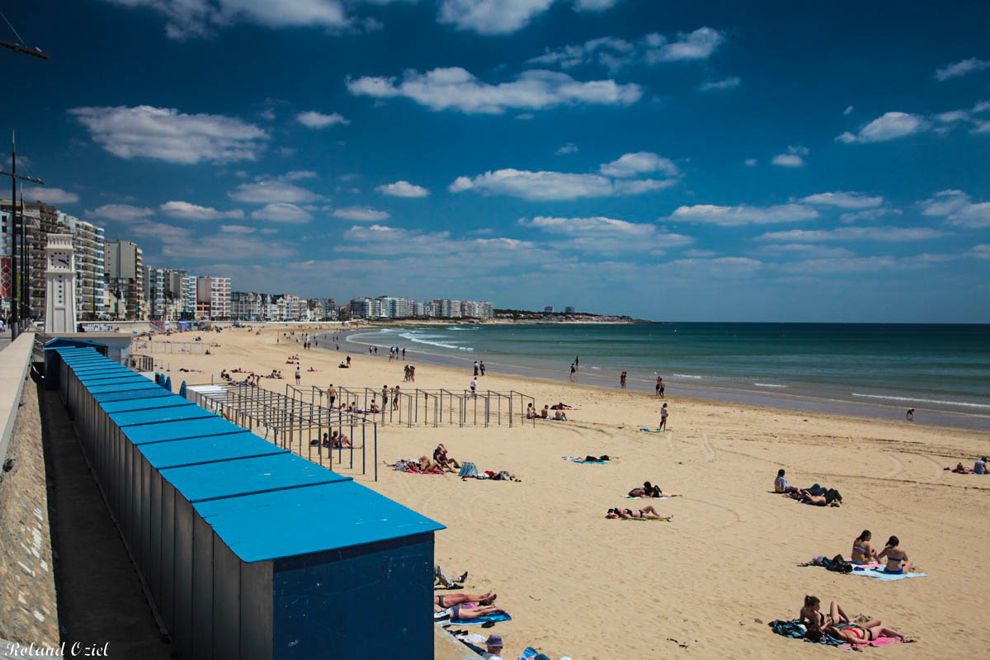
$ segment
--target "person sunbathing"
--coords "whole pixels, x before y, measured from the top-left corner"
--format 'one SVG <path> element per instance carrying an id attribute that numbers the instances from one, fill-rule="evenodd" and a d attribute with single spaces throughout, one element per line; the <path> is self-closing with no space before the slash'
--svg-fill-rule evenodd
<path id="1" fill-rule="evenodd" d="M 497 599 L 497 595 L 490 592 L 482 595 L 476 594 L 464 594 L 460 593 L 454 594 L 434 594 L 434 605 L 444 609 L 452 607 L 455 605 L 472 602 L 485 606 L 491 605 Z"/>
<path id="2" fill-rule="evenodd" d="M 956 467 L 951 470 L 953 473 L 964 474 L 972 474 L 973 470 L 964 466 L 960 461 Z M 949 467 L 944 469 L 949 470 Z"/>
<path id="3" fill-rule="evenodd" d="M 472 603 L 468 602 L 466 603 L 459 603 L 447 608 L 441 608 L 435 605 L 434 608 L 435 613 L 444 613 L 448 615 L 451 620 L 460 620 L 465 621 L 484 617 L 492 614 L 505 613 L 503 609 L 490 605 L 480 605 L 476 607 L 471 607 Z"/>
<path id="4" fill-rule="evenodd" d="M 677 493 L 663 492 L 659 485 L 652 484 L 648 480 L 642 485 L 644 486 L 632 489 L 628 494 L 629 497 L 648 498 L 672 497 L 683 496 Z"/>
<path id="5" fill-rule="evenodd" d="M 852 545 L 851 559 L 851 563 L 856 564 L 865 564 L 874 563 L 879 561 L 877 554 L 870 544 L 872 537 L 870 530 L 863 530 L 861 534 L 855 539 Z"/>
<path id="6" fill-rule="evenodd" d="M 881 561 L 886 557 L 887 563 L 883 570 L 884 573 L 900 575 L 908 573 L 911 566 L 906 553 L 899 547 L 899 539 L 895 536 L 891 536 L 888 540 L 886 546 L 877 556 L 877 561 Z"/>
<path id="7" fill-rule="evenodd" d="M 436 470 L 442 471 L 442 468 L 431 461 L 426 455 L 420 457 L 414 464 L 420 472 L 430 472 Z"/>
<path id="8" fill-rule="evenodd" d="M 606 519 L 631 519 L 654 520 L 660 520 L 671 521 L 673 516 L 670 514 L 661 514 L 652 506 L 647 506 L 638 510 L 634 510 L 627 508 L 613 508 L 609 509 L 606 515 Z"/>
<path id="9" fill-rule="evenodd" d="M 566 414 L 562 410 L 558 409 L 555 412 L 553 419 L 556 421 L 567 421 Z"/>
<path id="10" fill-rule="evenodd" d="M 838 622 L 849 622 L 848 618 L 837 601 L 831 601 L 829 614 L 825 614 L 820 611 L 820 598 L 807 594 L 804 599 L 804 604 L 799 613 L 799 621 L 805 625 L 810 633 L 820 634 L 829 627 Z"/>
<path id="11" fill-rule="evenodd" d="M 445 446 L 441 443 L 436 448 L 433 453 L 433 460 L 435 464 L 445 471 L 453 472 L 460 469 L 460 464 L 454 459 L 448 456 Z"/>
<path id="12" fill-rule="evenodd" d="M 347 435 L 334 431 L 330 440 L 329 446 L 332 448 L 351 448 L 351 443 Z"/>
<path id="13" fill-rule="evenodd" d="M 882 637 L 894 638 L 906 643 L 913 642 L 902 634 L 882 625 L 880 620 L 873 619 L 861 624 L 855 624 L 848 621 L 834 624 L 825 628 L 821 631 L 830 636 L 852 644 L 866 644 Z"/>
<path id="14" fill-rule="evenodd" d="M 574 407 L 559 401 L 559 403 L 549 407 L 553 410 L 570 410 Z"/>

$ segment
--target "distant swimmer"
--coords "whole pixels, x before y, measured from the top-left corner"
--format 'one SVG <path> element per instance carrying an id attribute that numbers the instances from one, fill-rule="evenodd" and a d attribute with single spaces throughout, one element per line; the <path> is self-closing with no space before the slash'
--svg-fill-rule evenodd
<path id="1" fill-rule="evenodd" d="M 912 422 L 914 421 L 914 415 L 915 409 L 911 408 L 906 411 L 905 417 L 907 421 Z"/>

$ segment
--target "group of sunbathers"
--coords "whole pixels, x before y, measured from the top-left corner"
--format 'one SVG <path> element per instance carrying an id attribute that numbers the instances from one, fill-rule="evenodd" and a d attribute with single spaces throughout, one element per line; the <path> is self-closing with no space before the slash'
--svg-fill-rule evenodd
<path id="1" fill-rule="evenodd" d="M 984 475 L 988 474 L 987 467 L 988 458 L 986 456 L 982 456 L 974 462 L 974 468 L 966 468 L 960 461 L 955 468 L 951 468 L 952 473 L 965 474 Z M 950 470 L 947 466 L 944 470 Z"/>
<path id="2" fill-rule="evenodd" d="M 543 409 L 538 412 L 532 403 L 527 404 L 526 419 L 539 419 L 559 421 L 567 421 L 566 410 L 573 410 L 573 407 L 562 402 L 552 405 L 545 405 Z M 552 417 L 550 411 L 553 411 Z"/>
<path id="3" fill-rule="evenodd" d="M 434 449 L 432 461 L 428 456 L 422 456 L 417 460 L 399 460 L 392 466 L 397 470 L 414 473 L 431 474 L 442 474 L 446 472 L 454 473 L 461 469 L 460 463 L 455 459 L 448 456 L 446 447 L 441 443 Z"/>
<path id="4" fill-rule="evenodd" d="M 348 436 L 342 432 L 334 431 L 330 434 L 324 432 L 321 440 L 314 439 L 309 442 L 311 446 L 321 445 L 325 448 L 350 448 L 352 445 Z"/>
<path id="5" fill-rule="evenodd" d="M 883 626 L 881 620 L 873 619 L 854 624 L 835 600 L 831 602 L 828 614 L 821 612 L 820 599 L 811 595 L 806 595 L 799 616 L 799 621 L 807 627 L 806 637 L 816 641 L 824 635 L 852 644 L 865 644 L 883 637 L 895 638 L 903 642 L 913 642 L 893 629 Z"/>
<path id="6" fill-rule="evenodd" d="M 884 548 L 878 554 L 871 544 L 872 536 L 871 530 L 864 530 L 852 543 L 851 563 L 860 565 L 867 564 L 882 563 L 886 559 L 886 564 L 883 569 L 884 573 L 899 575 L 907 574 L 910 570 L 911 566 L 907 553 L 900 547 L 900 542 L 898 536 L 890 536 Z"/>
<path id="7" fill-rule="evenodd" d="M 803 489 L 788 485 L 784 469 L 779 469 L 774 482 L 774 493 L 784 494 L 803 503 L 815 506 L 828 506 L 837 507 L 841 505 L 843 499 L 839 491 L 833 488 L 827 488 L 817 483 L 808 488 Z"/>
<path id="8" fill-rule="evenodd" d="M 649 481 L 645 481 L 641 487 L 636 487 L 629 491 L 628 497 L 635 498 L 652 498 L 675 497 L 683 496 L 679 493 L 665 492 L 660 488 L 659 484 L 653 484 Z"/>

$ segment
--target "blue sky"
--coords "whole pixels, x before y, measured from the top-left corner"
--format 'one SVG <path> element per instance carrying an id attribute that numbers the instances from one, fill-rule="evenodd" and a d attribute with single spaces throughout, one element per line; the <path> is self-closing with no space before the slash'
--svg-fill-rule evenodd
<path id="1" fill-rule="evenodd" d="M 5 88 L 18 94 L 0 107 L 1 127 L 16 129 L 27 172 L 46 179 L 50 187 L 25 193 L 107 226 L 108 236 L 138 241 L 148 263 L 232 276 L 234 288 L 317 296 L 394 295 L 491 299 L 499 306 L 538 307 L 548 304 L 667 320 L 990 322 L 990 4 L 978 3 L 829 2 L 680 2 L 656 0 L 82 0 L 70 3 L 38 0 L 0 5 L 25 42 L 48 51 L 50 62 L 3 52 Z"/>

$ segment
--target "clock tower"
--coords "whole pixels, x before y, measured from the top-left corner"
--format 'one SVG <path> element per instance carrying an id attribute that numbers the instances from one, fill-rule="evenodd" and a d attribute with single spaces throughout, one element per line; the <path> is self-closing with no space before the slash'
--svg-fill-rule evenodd
<path id="1" fill-rule="evenodd" d="M 48 234 L 46 249 L 46 300 L 45 333 L 70 333 L 76 331 L 76 301 L 74 253 L 71 234 Z"/>

